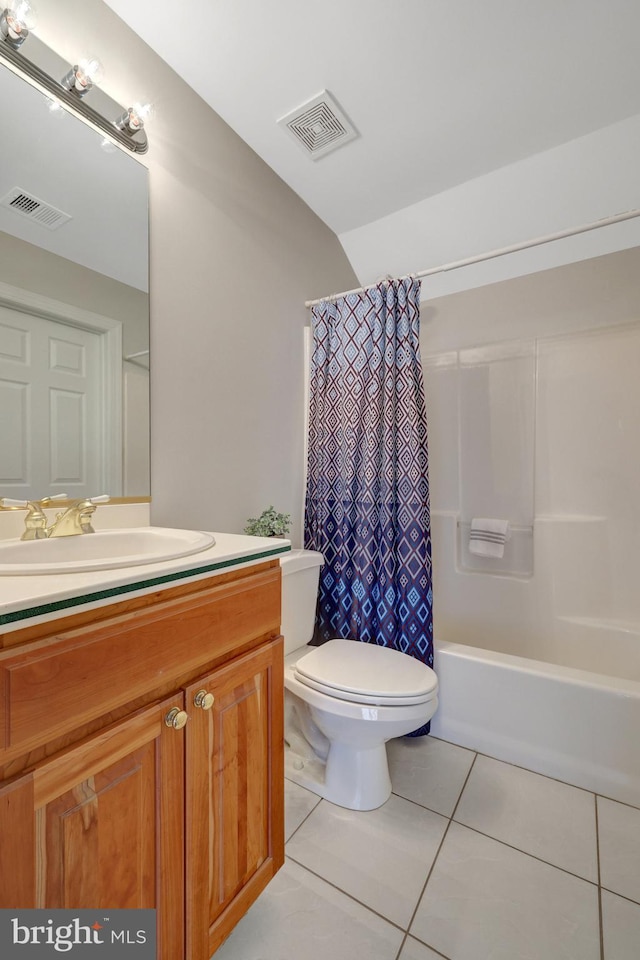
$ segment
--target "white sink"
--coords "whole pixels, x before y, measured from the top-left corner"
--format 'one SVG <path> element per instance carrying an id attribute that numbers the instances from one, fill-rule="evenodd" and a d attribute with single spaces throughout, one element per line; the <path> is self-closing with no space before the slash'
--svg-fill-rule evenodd
<path id="1" fill-rule="evenodd" d="M 14 576 L 71 573 L 126 567 L 175 559 L 197 553 L 207 549 L 216 543 L 213 534 L 189 530 L 149 527 L 111 530 L 73 536 L 33 541 L 10 540 L 0 542 L 0 576 Z"/>

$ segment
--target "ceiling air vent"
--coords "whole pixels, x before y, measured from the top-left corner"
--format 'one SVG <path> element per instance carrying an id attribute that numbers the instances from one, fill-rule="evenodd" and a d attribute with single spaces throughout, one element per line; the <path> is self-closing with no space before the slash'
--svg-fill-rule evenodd
<path id="1" fill-rule="evenodd" d="M 357 137 L 358 134 L 340 107 L 326 90 L 277 121 L 285 129 L 314 161 Z"/>
<path id="2" fill-rule="evenodd" d="M 39 199 L 20 188 L 14 188 L 0 200 L 0 206 L 8 208 L 38 224 L 51 230 L 56 229 L 73 218 L 49 204 Z"/>

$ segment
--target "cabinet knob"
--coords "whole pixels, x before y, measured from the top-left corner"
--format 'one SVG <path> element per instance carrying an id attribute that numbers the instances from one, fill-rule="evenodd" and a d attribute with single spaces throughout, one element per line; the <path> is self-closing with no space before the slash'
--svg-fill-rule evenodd
<path id="1" fill-rule="evenodd" d="M 210 710 L 214 703 L 214 695 L 201 688 L 194 696 L 194 705 L 204 710 Z"/>
<path id="2" fill-rule="evenodd" d="M 186 712 L 176 707 L 171 709 L 165 717 L 165 724 L 169 727 L 178 730 L 182 729 L 186 724 L 188 719 L 188 715 Z"/>

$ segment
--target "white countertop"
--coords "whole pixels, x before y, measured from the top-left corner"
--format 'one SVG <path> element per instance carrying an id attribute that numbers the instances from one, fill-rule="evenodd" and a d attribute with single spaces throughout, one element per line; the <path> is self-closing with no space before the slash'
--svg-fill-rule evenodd
<path id="1" fill-rule="evenodd" d="M 220 533 L 214 533 L 215 545 L 198 553 L 175 559 L 129 567 L 80 573 L 14 576 L 0 576 L 0 632 L 7 632 L 31 624 L 55 619 L 80 609 L 85 610 L 115 602 L 122 596 L 136 596 L 155 591 L 160 587 L 202 579 L 233 569 L 249 566 L 290 551 L 291 545 L 289 540 Z"/>

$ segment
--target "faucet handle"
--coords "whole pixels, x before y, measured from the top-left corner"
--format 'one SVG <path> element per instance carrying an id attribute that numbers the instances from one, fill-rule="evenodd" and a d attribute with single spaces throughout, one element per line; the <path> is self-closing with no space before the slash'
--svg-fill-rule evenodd
<path id="1" fill-rule="evenodd" d="M 21 540 L 35 540 L 46 539 L 48 535 L 47 518 L 44 512 L 44 507 L 54 500 L 66 499 L 67 494 L 58 494 L 38 500 L 21 500 L 6 498 L 0 499 L 0 505 L 9 507 L 26 509 L 27 513 L 24 519 L 25 527 Z"/>
<path id="2" fill-rule="evenodd" d="M 7 498 L 0 498 L 0 506 L 10 508 L 28 508 L 30 504 L 35 504 L 42 506 L 52 501 L 66 499 L 68 494 L 64 493 L 54 495 L 45 497 L 40 500 L 26 500 Z"/>
<path id="3" fill-rule="evenodd" d="M 78 501 L 77 506 L 77 521 L 82 533 L 95 533 L 94 529 L 91 523 L 91 518 L 98 504 L 109 502 L 111 497 L 105 494 Z"/>

